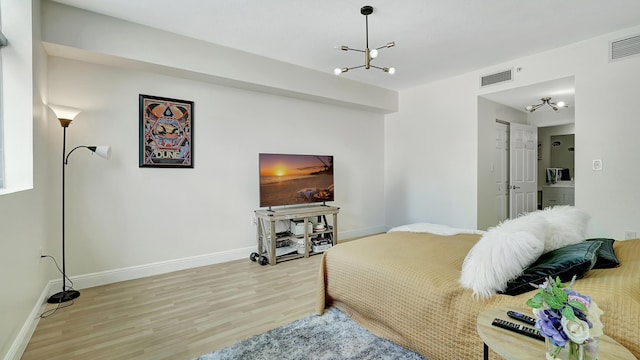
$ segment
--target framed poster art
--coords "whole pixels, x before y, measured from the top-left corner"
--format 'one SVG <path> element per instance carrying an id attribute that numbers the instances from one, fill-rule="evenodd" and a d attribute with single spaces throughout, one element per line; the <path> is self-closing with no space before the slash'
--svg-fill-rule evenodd
<path id="1" fill-rule="evenodd" d="M 194 103 L 190 101 L 139 94 L 139 167 L 148 167 L 187 168 L 193 168 L 193 123 L 194 119 L 193 112 Z"/>

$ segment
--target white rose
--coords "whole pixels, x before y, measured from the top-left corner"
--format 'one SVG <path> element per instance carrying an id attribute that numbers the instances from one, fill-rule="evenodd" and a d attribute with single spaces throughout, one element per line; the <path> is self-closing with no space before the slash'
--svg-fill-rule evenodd
<path id="1" fill-rule="evenodd" d="M 603 325 L 599 317 L 604 313 L 597 305 L 593 300 L 588 309 L 588 314 L 587 318 L 591 321 L 593 326 L 590 331 L 593 338 L 595 338 L 603 336 Z"/>
<path id="2" fill-rule="evenodd" d="M 577 318 L 573 321 L 569 320 L 562 316 L 561 322 L 563 329 L 566 334 L 571 341 L 578 344 L 583 344 L 586 340 L 590 338 L 590 334 L 589 327 L 588 323 Z"/>

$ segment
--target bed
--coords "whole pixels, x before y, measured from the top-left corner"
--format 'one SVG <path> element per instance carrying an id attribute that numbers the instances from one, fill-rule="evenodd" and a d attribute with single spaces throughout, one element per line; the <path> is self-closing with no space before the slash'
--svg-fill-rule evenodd
<path id="1" fill-rule="evenodd" d="M 483 300 L 473 300 L 471 290 L 463 289 L 458 283 L 462 264 L 468 252 L 482 235 L 465 233 L 445 236 L 432 234 L 396 231 L 342 243 L 328 250 L 323 256 L 321 264 L 317 313 L 321 314 L 328 305 L 337 307 L 371 332 L 416 352 L 430 360 L 453 359 L 482 359 L 483 344 L 476 331 L 476 317 L 482 310 L 492 307 L 504 307 L 516 309 L 527 309 L 526 302 L 536 290 L 513 296 L 498 294 Z M 605 334 L 616 340 L 640 359 L 640 239 L 613 242 L 613 248 L 620 262 L 620 267 L 605 269 L 591 269 L 575 283 L 574 289 L 593 298 L 604 312 L 602 319 Z"/>

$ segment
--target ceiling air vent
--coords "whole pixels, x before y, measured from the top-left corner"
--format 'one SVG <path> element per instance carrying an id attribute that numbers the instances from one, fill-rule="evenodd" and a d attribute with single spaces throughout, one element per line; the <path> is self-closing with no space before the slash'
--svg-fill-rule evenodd
<path id="1" fill-rule="evenodd" d="M 480 87 L 483 87 L 500 83 L 511 81 L 513 80 L 512 69 L 511 69 L 500 72 L 483 76 L 480 79 Z"/>
<path id="2" fill-rule="evenodd" d="M 636 35 L 634 36 L 625 38 L 613 41 L 610 42 L 609 51 L 609 60 L 612 61 L 621 60 L 626 58 L 640 55 L 640 35 Z"/>

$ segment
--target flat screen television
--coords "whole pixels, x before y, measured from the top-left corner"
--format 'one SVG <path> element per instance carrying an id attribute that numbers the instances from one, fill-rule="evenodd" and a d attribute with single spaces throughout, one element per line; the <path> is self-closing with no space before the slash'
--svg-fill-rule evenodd
<path id="1" fill-rule="evenodd" d="M 312 203 L 322 203 L 334 200 L 333 156 L 322 155 L 279 154 L 259 153 L 260 207 L 265 207 Z"/>

